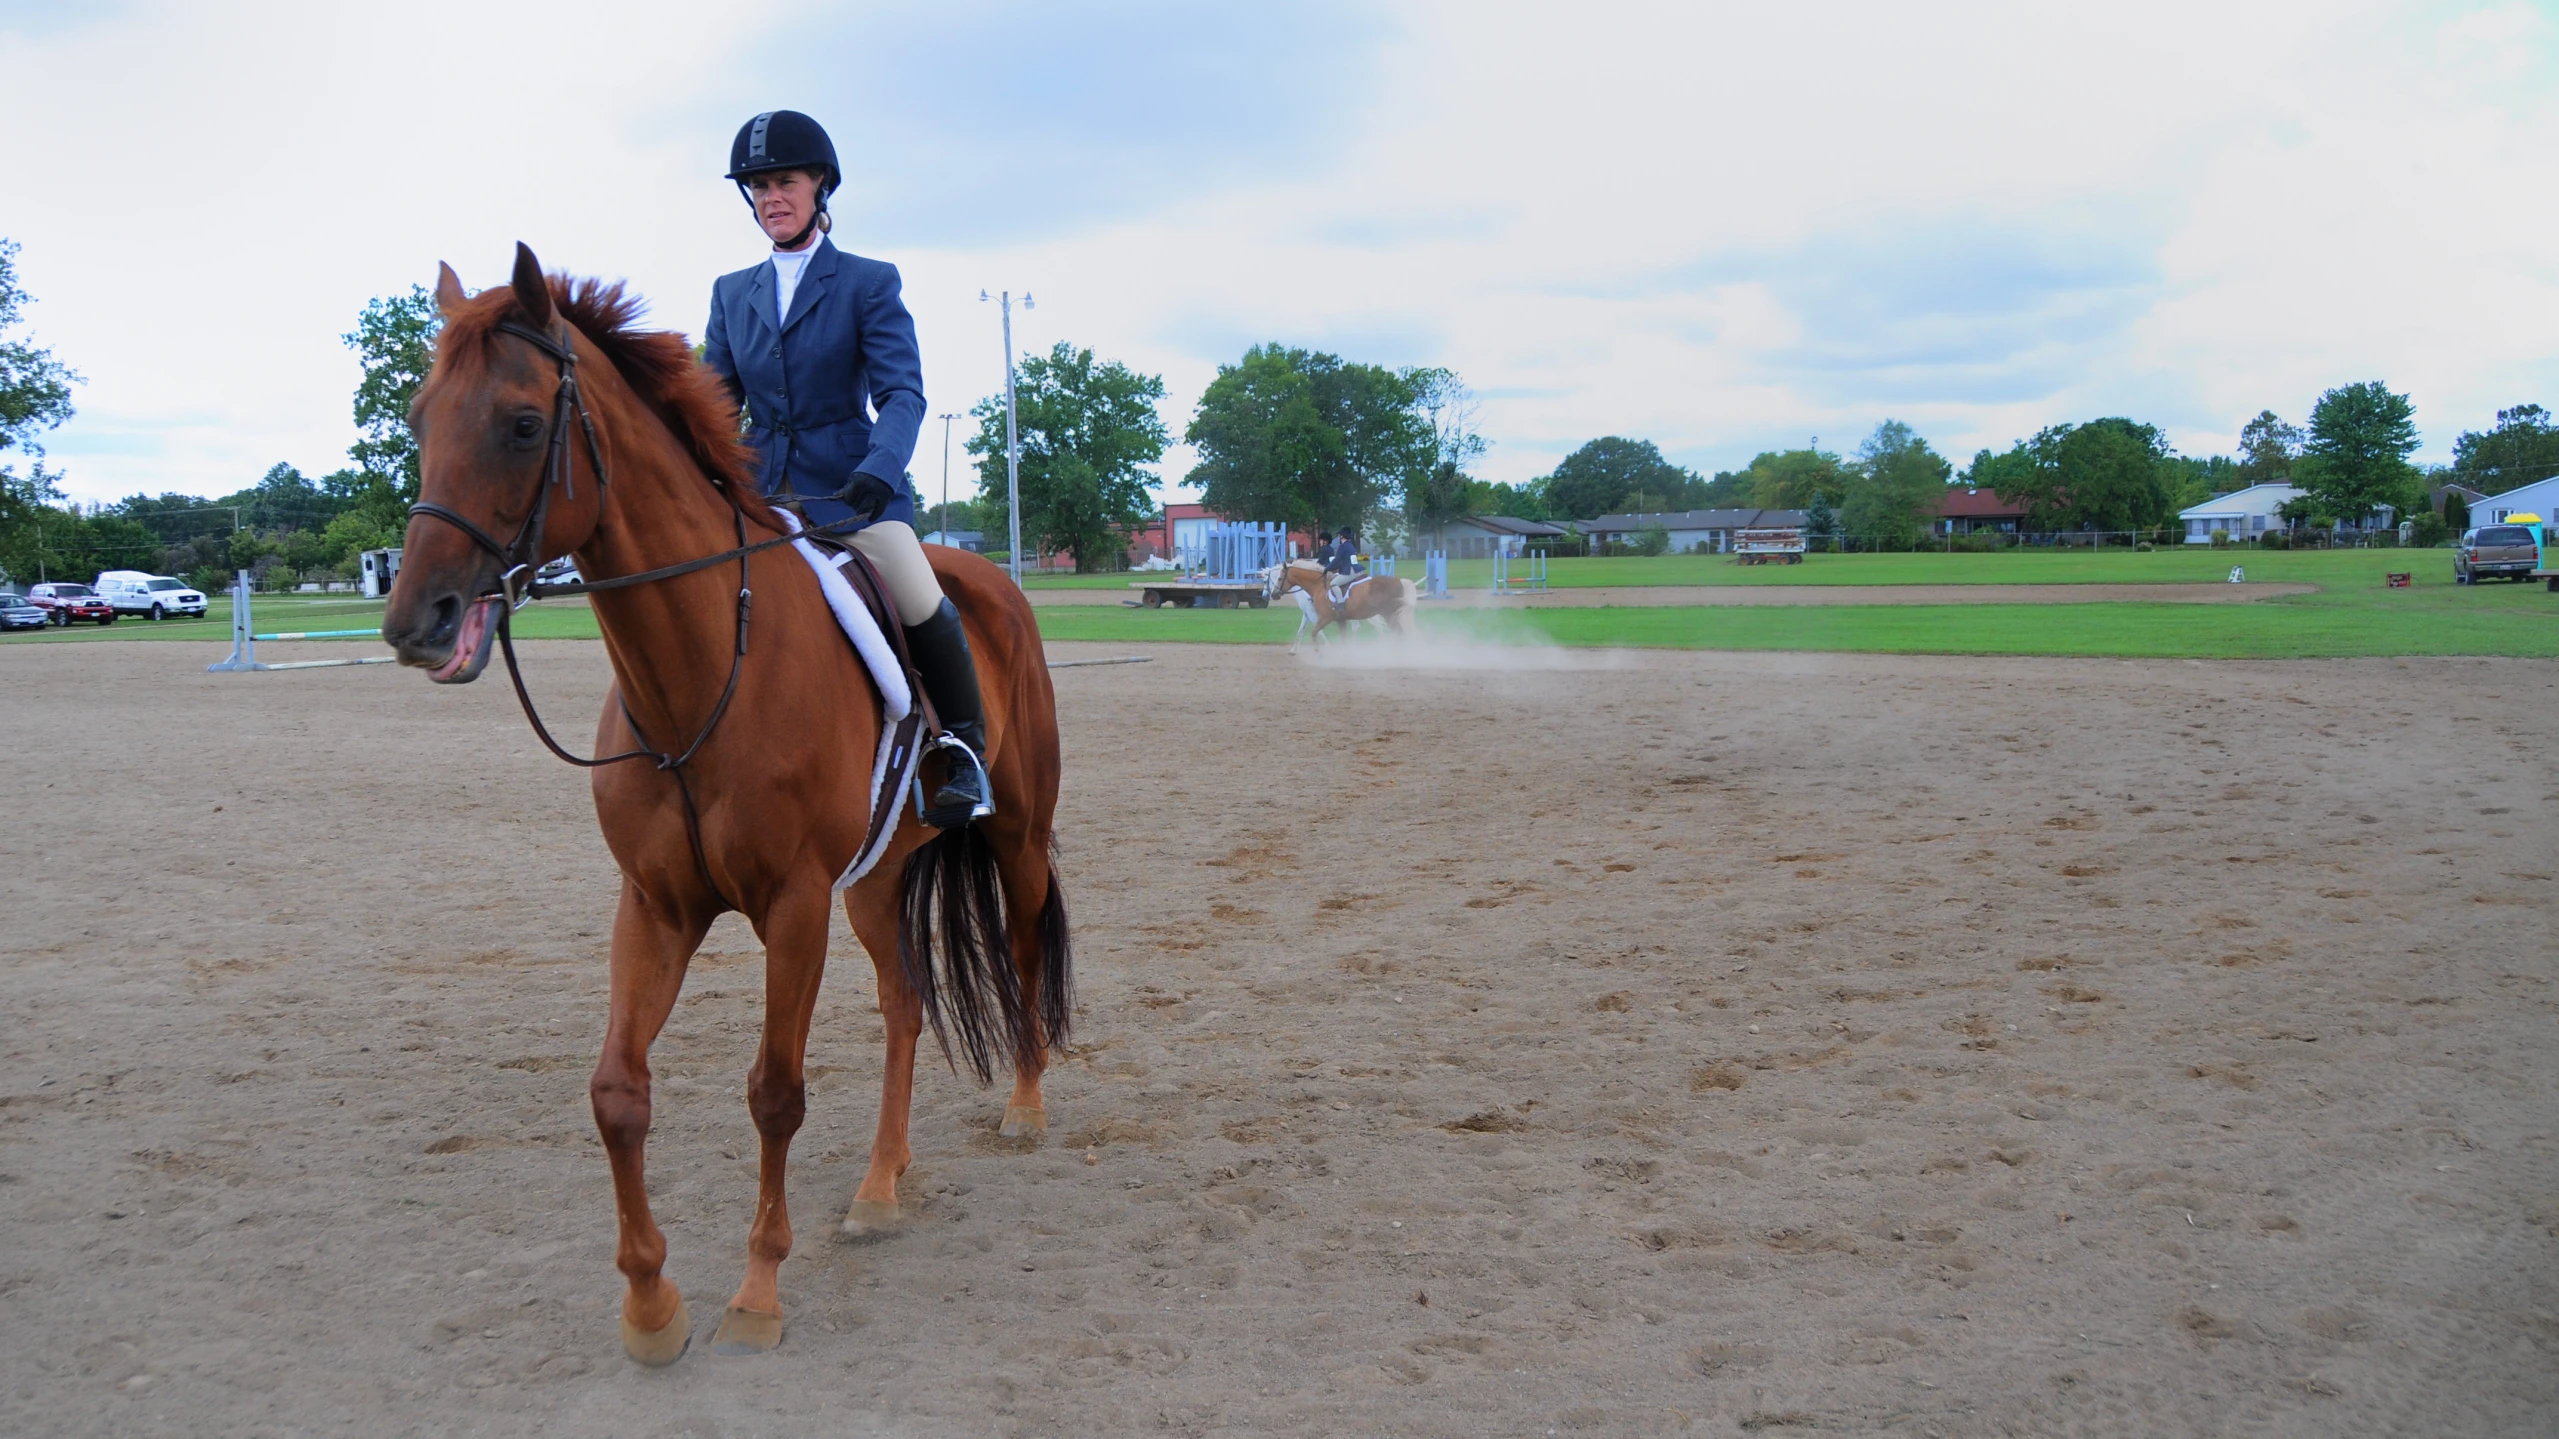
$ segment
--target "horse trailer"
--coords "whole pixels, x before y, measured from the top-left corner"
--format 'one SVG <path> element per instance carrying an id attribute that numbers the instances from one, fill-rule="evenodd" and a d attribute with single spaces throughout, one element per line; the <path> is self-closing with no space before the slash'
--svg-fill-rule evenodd
<path id="1" fill-rule="evenodd" d="M 360 591 L 366 598 L 386 599 L 399 571 L 403 551 L 399 547 L 360 552 Z"/>

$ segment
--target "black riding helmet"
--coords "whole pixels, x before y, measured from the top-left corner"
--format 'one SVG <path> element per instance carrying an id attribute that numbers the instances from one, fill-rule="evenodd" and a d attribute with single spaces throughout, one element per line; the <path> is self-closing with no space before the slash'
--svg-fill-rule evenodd
<path id="1" fill-rule="evenodd" d="M 726 176 L 735 182 L 752 210 L 755 203 L 746 181 L 755 174 L 786 170 L 808 170 L 818 175 L 819 197 L 815 225 L 830 229 L 826 202 L 842 178 L 835 150 L 826 131 L 816 120 L 798 111 L 778 110 L 759 114 L 742 126 L 732 143 L 731 164 Z"/>

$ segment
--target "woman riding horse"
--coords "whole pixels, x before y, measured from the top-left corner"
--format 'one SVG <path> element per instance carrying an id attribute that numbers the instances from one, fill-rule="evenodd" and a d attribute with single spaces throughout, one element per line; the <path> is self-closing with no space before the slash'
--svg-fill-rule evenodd
<path id="1" fill-rule="evenodd" d="M 905 474 L 926 412 L 916 335 L 893 264 L 843 253 L 831 244 L 828 200 L 842 179 L 835 149 L 819 122 L 794 110 L 755 115 L 735 135 L 727 177 L 739 186 L 771 247 L 769 258 L 716 280 L 702 356 L 749 417 L 748 441 L 763 455 L 762 488 L 818 525 L 847 525 L 851 544 L 878 570 L 906 628 L 909 647 L 944 733 L 982 761 L 986 740 L 976 671 L 958 612 L 945 597 L 912 526 L 916 504 Z M 926 815 L 932 823 L 963 824 L 990 813 L 981 765 L 955 758 Z"/>

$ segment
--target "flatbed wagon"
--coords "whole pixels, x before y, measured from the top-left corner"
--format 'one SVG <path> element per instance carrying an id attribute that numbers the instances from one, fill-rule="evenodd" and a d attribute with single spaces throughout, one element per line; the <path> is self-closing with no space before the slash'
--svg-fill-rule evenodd
<path id="1" fill-rule="evenodd" d="M 1792 564 L 1802 563 L 1807 548 L 1802 532 L 1793 528 L 1742 529 L 1735 533 L 1732 558 L 1735 563 L 1753 565 L 1769 563 Z"/>
<path id="2" fill-rule="evenodd" d="M 1129 587 L 1141 592 L 1143 607 L 1156 608 L 1168 606 L 1192 608 L 1267 608 L 1270 602 L 1260 581 L 1236 582 L 1174 578 L 1158 581 L 1132 582 Z"/>

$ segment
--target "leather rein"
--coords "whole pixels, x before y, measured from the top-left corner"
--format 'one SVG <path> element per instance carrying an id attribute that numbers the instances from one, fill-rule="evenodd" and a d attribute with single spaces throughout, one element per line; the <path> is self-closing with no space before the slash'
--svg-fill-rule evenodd
<path id="1" fill-rule="evenodd" d="M 515 693 L 536 735 L 556 757 L 584 769 L 646 758 L 675 779 L 683 799 L 689 839 L 706 881 L 710 873 L 701 840 L 699 818 L 683 768 L 701 751 L 726 714 L 737 689 L 747 648 L 752 598 L 747 559 L 755 553 L 815 535 L 860 527 L 858 518 L 748 543 L 744 512 L 726 486 L 712 481 L 730 501 L 739 544 L 728 550 L 629 575 L 559 584 L 541 582 L 535 575 L 552 489 L 573 496 L 573 458 L 569 447 L 572 418 L 581 433 L 597 486 L 599 507 L 608 489 L 608 474 L 595 429 L 578 386 L 574 342 L 508 320 L 494 328 L 528 342 L 557 361 L 558 377 L 544 476 L 531 509 L 511 543 L 502 545 L 476 523 L 446 506 L 422 501 L 412 505 L 410 515 L 434 518 L 458 530 L 502 565 L 496 590 L 478 596 L 472 603 L 498 602 L 497 638 Z M 677 753 L 651 748 L 625 698 L 620 708 L 640 746 L 621 753 L 587 758 L 569 752 L 549 731 L 530 696 L 512 643 L 511 614 L 532 599 L 597 593 L 654 583 L 707 569 L 735 559 L 739 567 L 732 664 L 720 698 L 696 735 Z"/>

